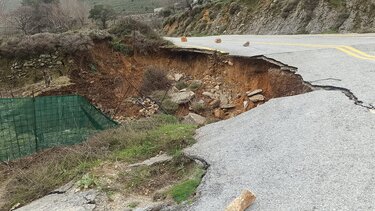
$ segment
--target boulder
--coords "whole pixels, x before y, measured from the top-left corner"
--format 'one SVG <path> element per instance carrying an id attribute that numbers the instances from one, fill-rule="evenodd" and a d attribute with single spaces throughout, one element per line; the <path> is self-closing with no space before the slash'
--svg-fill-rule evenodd
<path id="1" fill-rule="evenodd" d="M 263 91 L 262 89 L 257 89 L 255 90 L 246 92 L 247 96 L 250 97 L 254 96 L 255 95 L 261 94 Z"/>
<path id="2" fill-rule="evenodd" d="M 183 74 L 177 73 L 175 74 L 174 75 L 174 79 L 175 81 L 179 81 L 185 76 Z"/>
<path id="3" fill-rule="evenodd" d="M 262 95 L 260 94 L 256 94 L 258 95 L 255 95 L 249 98 L 250 101 L 255 103 L 258 102 L 265 101 L 265 97 Z"/>
<path id="4" fill-rule="evenodd" d="M 188 115 L 184 117 L 183 123 L 196 125 L 200 126 L 205 124 L 206 122 L 206 118 L 197 114 L 193 113 L 189 113 Z"/>
<path id="5" fill-rule="evenodd" d="M 174 86 L 172 86 L 168 91 L 168 95 L 172 95 L 173 93 L 177 93 L 181 91 L 179 90 Z"/>
<path id="6" fill-rule="evenodd" d="M 171 101 L 178 104 L 183 104 L 187 103 L 191 101 L 195 95 L 195 93 L 191 91 L 186 91 L 184 92 L 180 92 L 171 94 Z"/>

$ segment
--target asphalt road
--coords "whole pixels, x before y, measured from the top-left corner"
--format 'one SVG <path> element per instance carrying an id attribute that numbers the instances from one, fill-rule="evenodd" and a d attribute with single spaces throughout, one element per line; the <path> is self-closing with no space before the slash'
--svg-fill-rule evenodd
<path id="1" fill-rule="evenodd" d="M 316 85 L 326 85 L 340 87 L 348 89 L 360 100 L 369 105 L 375 105 L 375 96 L 374 92 L 375 88 L 375 34 L 362 34 L 360 35 L 353 34 L 349 35 L 232 35 L 188 38 L 188 42 L 182 43 L 179 38 L 168 38 L 178 46 L 216 49 L 227 52 L 233 55 L 250 56 L 248 57 L 263 55 L 267 57 L 275 59 L 285 64 L 298 68 L 298 74 L 302 75 L 304 80 Z M 219 44 L 215 43 L 215 38 L 221 38 L 223 42 Z M 248 41 L 250 42 L 250 47 L 243 47 L 243 44 Z"/>
<path id="2" fill-rule="evenodd" d="M 368 108 L 357 105 L 340 91 L 330 91 L 321 90 L 301 95 L 274 99 L 261 106 L 231 119 L 208 125 L 198 130 L 197 138 L 198 143 L 186 150 L 187 153 L 204 159 L 211 165 L 199 189 L 199 198 L 187 209 L 199 211 L 223 210 L 244 189 L 249 189 L 257 195 L 256 203 L 247 210 L 269 211 L 332 210 L 375 210 L 375 112 Z M 330 86 L 349 90 L 367 107 L 375 106 L 375 34 L 366 34 L 362 35 L 306 35 L 284 36 L 219 36 L 223 42 L 219 44 L 214 43 L 215 37 L 188 38 L 188 43 L 182 43 L 176 38 L 170 39 L 180 46 L 212 48 L 228 52 L 234 55 L 253 56 L 262 55 L 298 68 L 298 72 L 305 80 L 317 85 Z M 250 47 L 242 47 L 246 41 L 250 41 Z"/>

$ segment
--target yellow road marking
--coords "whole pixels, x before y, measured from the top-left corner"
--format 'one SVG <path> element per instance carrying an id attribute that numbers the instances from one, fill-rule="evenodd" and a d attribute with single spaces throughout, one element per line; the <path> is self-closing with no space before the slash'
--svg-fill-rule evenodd
<path id="1" fill-rule="evenodd" d="M 371 55 L 368 54 L 353 47 L 344 45 L 335 45 L 315 44 L 294 43 L 273 42 L 251 42 L 253 43 L 263 45 L 267 45 L 288 46 L 295 46 L 299 47 L 316 48 L 326 48 L 335 49 L 340 51 L 350 56 L 358 59 L 375 61 L 375 56 Z M 212 51 L 217 51 L 221 53 L 227 53 L 227 52 L 211 48 L 199 46 L 189 45 L 187 45 L 187 47 L 201 49 Z"/>
<path id="2" fill-rule="evenodd" d="M 306 47 L 311 48 L 329 48 L 336 49 L 347 54 L 348 55 L 359 59 L 368 60 L 374 60 L 375 62 L 375 56 L 371 55 L 368 54 L 355 48 L 350 46 L 340 45 L 325 45 L 313 44 L 293 43 L 287 43 L 267 42 L 254 42 L 252 43 L 261 44 L 271 45 L 290 46 Z"/>
<path id="3" fill-rule="evenodd" d="M 345 46 L 344 48 L 348 49 L 357 53 L 365 57 L 375 59 L 375 56 L 370 55 L 364 52 L 350 46 Z"/>
<path id="4" fill-rule="evenodd" d="M 336 49 L 341 51 L 345 53 L 350 56 L 360 59 L 367 60 L 371 60 L 375 61 L 375 59 L 370 58 L 361 56 L 361 55 L 356 54 L 351 51 L 350 51 L 344 47 L 337 47 Z"/>
<path id="5" fill-rule="evenodd" d="M 271 42 L 250 42 L 253 43 L 258 44 L 271 45 L 288 46 L 306 47 L 311 48 L 334 48 L 338 46 L 332 45 L 326 45 L 312 44 L 296 43 L 287 43 Z"/>

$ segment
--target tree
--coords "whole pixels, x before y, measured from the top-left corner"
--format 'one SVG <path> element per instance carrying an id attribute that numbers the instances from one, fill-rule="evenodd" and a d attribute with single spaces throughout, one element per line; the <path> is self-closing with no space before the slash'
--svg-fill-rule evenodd
<path id="1" fill-rule="evenodd" d="M 38 5 L 45 3 L 43 4 L 48 4 L 55 3 L 55 4 L 59 3 L 59 0 L 22 0 L 21 4 L 24 6 L 40 6 Z"/>
<path id="2" fill-rule="evenodd" d="M 9 18 L 8 21 L 9 22 L 17 29 L 22 31 L 25 34 L 29 34 L 30 29 L 31 31 L 32 24 L 34 17 L 34 10 L 32 7 L 28 6 L 21 6 L 11 13 Z"/>
<path id="3" fill-rule="evenodd" d="M 107 5 L 96 5 L 90 10 L 89 14 L 89 18 L 100 22 L 103 29 L 106 29 L 108 21 L 113 20 L 117 17 L 116 16 L 114 9 L 111 6 Z"/>
<path id="4" fill-rule="evenodd" d="M 89 14 L 89 6 L 85 1 L 79 0 L 60 0 L 60 7 L 65 17 L 69 19 L 69 28 L 80 27 L 84 26 L 87 22 L 87 21 Z"/>
<path id="5" fill-rule="evenodd" d="M 5 9 L 6 5 L 5 4 L 5 0 L 0 0 L 0 18 L 3 17 L 4 17 L 5 13 Z"/>

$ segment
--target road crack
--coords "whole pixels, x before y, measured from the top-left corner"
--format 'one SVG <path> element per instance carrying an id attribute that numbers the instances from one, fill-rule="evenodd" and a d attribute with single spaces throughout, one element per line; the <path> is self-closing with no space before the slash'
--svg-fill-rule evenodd
<path id="1" fill-rule="evenodd" d="M 366 103 L 360 100 L 359 99 L 351 90 L 343 87 L 334 86 L 330 85 L 316 85 L 312 83 L 321 81 L 330 80 L 341 81 L 341 79 L 331 78 L 325 78 L 327 79 L 323 79 L 314 81 L 309 81 L 303 80 L 304 83 L 308 86 L 314 91 L 319 90 L 333 91 L 337 91 L 341 92 L 347 96 L 350 100 L 354 102 L 355 105 L 371 110 L 375 110 L 375 106 L 369 103 Z M 265 56 L 258 56 L 259 59 L 262 59 L 266 61 L 271 62 L 280 66 L 281 70 L 288 71 L 295 74 L 299 76 L 303 79 L 303 75 L 297 74 L 298 67 L 291 66 L 279 61 L 272 58 L 269 58 Z"/>

